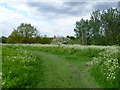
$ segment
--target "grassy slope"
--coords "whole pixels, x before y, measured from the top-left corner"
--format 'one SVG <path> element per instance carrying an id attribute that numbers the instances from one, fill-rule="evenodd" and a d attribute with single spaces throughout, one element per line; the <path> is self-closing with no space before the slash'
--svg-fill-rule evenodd
<path id="1" fill-rule="evenodd" d="M 87 73 L 87 69 L 89 69 L 89 66 L 86 66 L 85 64 L 92 59 L 93 56 L 96 56 L 99 51 L 93 50 L 87 50 L 79 51 L 71 49 L 71 50 L 64 49 L 60 47 L 47 47 L 22 47 L 22 50 L 28 50 L 31 54 L 36 56 L 38 64 L 38 65 L 33 68 L 37 68 L 38 72 L 32 72 L 36 74 L 29 79 L 34 79 L 32 82 L 34 83 L 33 87 L 44 88 L 57 88 L 55 87 L 61 88 L 65 88 L 63 87 L 70 88 L 94 88 L 99 87 L 90 76 L 88 72 Z M 11 55 L 13 53 L 15 56 L 15 53 L 12 52 L 11 54 L 4 55 L 5 54 L 11 50 L 12 51 L 13 51 L 17 48 L 9 48 L 8 51 L 4 51 L 3 56 L 6 57 L 7 55 Z M 16 46 L 11 46 L 14 47 Z M 38 62 L 39 61 L 41 62 Z"/>

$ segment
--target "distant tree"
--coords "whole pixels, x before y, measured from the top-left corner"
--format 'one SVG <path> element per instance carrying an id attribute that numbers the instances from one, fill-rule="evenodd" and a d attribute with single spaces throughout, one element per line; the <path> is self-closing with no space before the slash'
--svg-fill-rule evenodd
<path id="1" fill-rule="evenodd" d="M 76 38 L 73 36 L 67 36 L 65 37 L 69 39 L 68 45 L 69 44 L 81 44 L 81 40 L 77 38 Z"/>
<path id="2" fill-rule="evenodd" d="M 3 36 L 1 36 L 0 41 L 2 43 L 7 43 L 7 37 Z"/>
<path id="3" fill-rule="evenodd" d="M 75 37 L 73 36 L 66 36 L 66 38 L 70 38 L 71 40 L 75 40 Z"/>
<path id="4" fill-rule="evenodd" d="M 7 43 L 22 43 L 23 41 L 24 36 L 23 38 L 23 36 L 19 34 L 19 31 L 14 29 L 14 30 L 11 34 L 11 36 L 10 34 L 7 40 Z"/>
<path id="5" fill-rule="evenodd" d="M 50 44 L 52 42 L 53 38 L 47 37 L 43 37 L 42 40 L 42 44 Z"/>
<path id="6" fill-rule="evenodd" d="M 19 27 L 18 25 L 17 29 L 14 29 L 14 30 L 8 38 L 8 43 L 30 43 L 30 39 L 37 36 L 38 34 L 38 32 L 36 28 L 30 24 L 27 24 L 21 23 Z"/>
<path id="7" fill-rule="evenodd" d="M 2 38 L 0 36 L 0 43 L 2 43 Z"/>

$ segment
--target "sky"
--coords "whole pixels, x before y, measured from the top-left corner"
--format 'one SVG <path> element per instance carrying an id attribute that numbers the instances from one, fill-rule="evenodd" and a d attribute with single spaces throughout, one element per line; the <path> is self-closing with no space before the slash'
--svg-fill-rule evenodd
<path id="1" fill-rule="evenodd" d="M 118 0 L 109 0 L 104 1 L 102 0 L 97 1 L 97 0 L 75 0 L 74 1 L 70 0 L 49 0 L 49 3 L 48 0 L 0 0 L 0 26 L 1 36 L 4 36 L 8 37 L 12 32 L 15 29 L 22 23 L 26 23 L 31 24 L 31 25 L 36 27 L 41 35 L 46 35 L 49 37 L 53 37 L 54 35 L 59 36 L 65 36 L 70 35 L 68 36 L 73 36 L 75 35 L 74 30 L 76 21 L 78 21 L 83 18 L 84 19 L 89 19 L 90 17 L 90 13 L 91 13 L 96 10 L 107 10 L 107 9 L 112 7 L 115 8 L 118 6 Z"/>

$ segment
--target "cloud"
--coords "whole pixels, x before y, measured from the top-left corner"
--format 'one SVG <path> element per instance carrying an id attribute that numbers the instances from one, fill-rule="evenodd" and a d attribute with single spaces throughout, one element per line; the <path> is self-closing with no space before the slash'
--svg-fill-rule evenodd
<path id="1" fill-rule="evenodd" d="M 28 2 L 27 4 L 29 7 L 33 7 L 36 8 L 36 9 L 38 13 L 36 14 L 40 14 L 40 16 L 42 15 L 47 17 L 45 18 L 53 19 L 58 18 L 62 18 L 72 16 L 82 16 L 86 14 L 91 11 L 92 7 L 92 1 L 90 5 L 90 3 L 82 2 L 65 2 L 61 3 L 55 2 L 46 2 L 48 3 L 42 2 L 31 2 L 33 3 Z"/>
<path id="2" fill-rule="evenodd" d="M 12 2 L 118 2 L 120 0 L 1 0 L 0 2 L 7 2 L 5 3 Z"/>
<path id="3" fill-rule="evenodd" d="M 81 18 L 88 19 L 90 18 L 90 13 L 94 10 L 100 9 L 101 10 L 105 10 L 110 7 L 116 7 L 117 2 L 85 2 L 87 1 L 81 2 L 69 2 L 67 1 L 65 2 L 61 0 L 62 1 L 56 2 L 19 2 L 20 3 L 16 2 L 5 3 L 5 2 L 0 4 L 0 9 L 2 13 L 0 15 L 0 26 L 1 24 L 0 30 L 2 30 L 2 35 L 7 36 L 9 36 L 13 29 L 18 27 L 20 24 L 21 23 L 30 23 L 36 27 L 40 31 L 41 35 L 47 34 L 45 35 L 49 36 L 59 35 L 60 36 L 72 35 L 76 34 L 74 32 L 75 22 L 81 19 Z"/>
<path id="4" fill-rule="evenodd" d="M 118 3 L 119 2 L 101 2 L 97 3 L 92 7 L 97 10 L 99 9 L 100 10 L 104 10 L 108 9 L 112 7 L 117 7 Z"/>
<path id="5" fill-rule="evenodd" d="M 2 30 L 2 35 L 6 36 L 10 35 L 10 34 L 13 30 L 13 29 L 17 28 L 20 24 L 21 23 L 30 23 L 34 26 L 38 28 L 37 29 L 41 32 L 45 33 L 45 31 L 43 31 L 47 29 L 44 29 L 49 27 L 50 27 L 49 23 L 45 21 L 41 21 L 35 20 L 32 18 L 26 16 L 15 11 L 10 9 L 10 10 L 5 8 L 5 7 L 0 6 L 0 7 L 2 14 L 0 14 L 0 26 L 1 24 L 0 30 Z"/>

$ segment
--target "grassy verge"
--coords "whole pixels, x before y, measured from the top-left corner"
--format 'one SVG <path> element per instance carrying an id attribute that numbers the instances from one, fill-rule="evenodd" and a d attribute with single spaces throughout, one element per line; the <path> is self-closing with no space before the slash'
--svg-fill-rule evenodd
<path id="1" fill-rule="evenodd" d="M 38 73 L 38 70 L 40 74 L 41 70 L 40 69 L 41 65 L 41 61 L 39 60 L 33 55 L 29 52 L 26 52 L 18 48 L 20 47 L 15 48 L 17 47 L 15 47 L 10 45 L 4 45 L 2 49 L 2 74 L 3 72 L 2 76 L 3 80 L 2 81 L 2 87 L 5 88 L 32 88 L 36 86 L 36 83 L 40 82 L 39 81 L 37 77 L 38 77 L 37 71 Z"/>
<path id="2" fill-rule="evenodd" d="M 90 63 L 90 65 L 92 65 L 91 69 L 89 70 L 91 74 L 95 79 L 100 86 L 101 84 L 101 87 L 106 88 L 119 88 L 120 86 L 119 87 L 119 82 L 120 78 L 119 80 L 120 75 L 119 70 L 120 67 L 118 61 L 119 60 L 118 57 L 119 53 L 118 55 L 118 48 L 116 47 L 111 47 L 113 48 L 108 48 L 104 51 L 100 52 L 98 56 L 93 58 L 93 59 Z"/>

